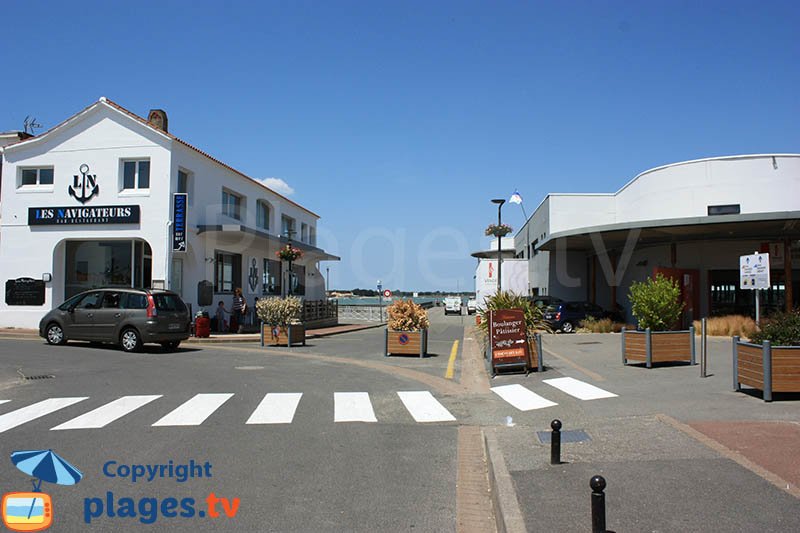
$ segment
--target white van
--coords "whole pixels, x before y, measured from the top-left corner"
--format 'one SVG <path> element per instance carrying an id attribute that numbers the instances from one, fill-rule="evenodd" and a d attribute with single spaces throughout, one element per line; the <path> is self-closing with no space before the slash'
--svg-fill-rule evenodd
<path id="1" fill-rule="evenodd" d="M 445 315 L 452 314 L 450 313 L 461 315 L 461 310 L 462 302 L 460 297 L 449 297 L 444 299 L 445 309 Z"/>

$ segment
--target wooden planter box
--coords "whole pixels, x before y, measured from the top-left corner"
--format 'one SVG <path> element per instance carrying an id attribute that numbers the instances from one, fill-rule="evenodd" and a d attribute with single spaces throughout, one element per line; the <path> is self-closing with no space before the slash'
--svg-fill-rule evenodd
<path id="1" fill-rule="evenodd" d="M 394 331 L 387 328 L 386 332 L 385 351 L 385 356 L 394 355 L 418 355 L 421 359 L 427 352 L 427 346 L 428 334 L 427 330 L 415 331 Z"/>
<path id="2" fill-rule="evenodd" d="M 538 373 L 544 371 L 543 358 L 542 339 L 541 334 L 536 333 L 532 336 L 528 337 L 530 360 L 530 369 L 536 369 Z"/>
<path id="3" fill-rule="evenodd" d="M 261 346 L 290 346 L 300 344 L 305 346 L 305 325 L 301 324 L 293 325 L 286 327 L 282 327 L 274 328 L 268 325 L 262 324 L 261 329 Z"/>
<path id="4" fill-rule="evenodd" d="M 739 336 L 733 336 L 733 390 L 739 392 L 742 384 L 763 391 L 763 398 L 765 402 L 772 402 L 772 392 L 800 392 L 800 347 L 778 346 L 771 346 L 770 341 L 765 341 L 760 345 L 740 341 Z"/>
<path id="5" fill-rule="evenodd" d="M 623 364 L 627 365 L 629 361 L 640 361 L 645 362 L 647 368 L 651 368 L 653 362 L 675 362 L 686 361 L 693 365 L 696 364 L 696 352 L 694 328 L 690 326 L 689 330 L 675 331 L 652 332 L 649 328 L 644 331 L 632 331 L 622 327 L 622 356 Z"/>

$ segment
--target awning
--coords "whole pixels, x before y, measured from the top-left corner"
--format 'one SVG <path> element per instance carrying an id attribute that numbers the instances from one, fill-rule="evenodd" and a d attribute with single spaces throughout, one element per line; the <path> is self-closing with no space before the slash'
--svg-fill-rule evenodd
<path id="1" fill-rule="evenodd" d="M 210 232 L 235 233 L 239 232 L 246 233 L 268 240 L 280 245 L 284 245 L 289 244 L 289 240 L 285 237 L 273 235 L 257 229 L 238 224 L 223 224 L 219 225 L 197 225 L 198 235 Z M 341 261 L 340 257 L 328 253 L 321 249 L 292 239 L 291 245 L 296 248 L 311 256 L 316 260 L 321 261 Z"/>
<path id="2" fill-rule="evenodd" d="M 558 249 L 573 251 L 600 252 L 623 249 L 633 230 L 639 230 L 636 246 L 653 245 L 692 241 L 713 240 L 746 240 L 781 241 L 785 239 L 800 239 L 800 211 L 712 216 L 650 221 L 643 223 L 628 223 L 607 225 L 571 230 L 550 235 L 548 239 L 539 246 L 536 250 L 554 251 Z"/>

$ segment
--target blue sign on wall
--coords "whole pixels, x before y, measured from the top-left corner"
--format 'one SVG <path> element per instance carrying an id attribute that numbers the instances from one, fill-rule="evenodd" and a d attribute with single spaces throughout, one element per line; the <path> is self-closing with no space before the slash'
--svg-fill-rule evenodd
<path id="1" fill-rule="evenodd" d="M 187 249 L 187 217 L 188 193 L 174 193 L 173 198 L 173 240 L 172 251 L 185 252 Z"/>

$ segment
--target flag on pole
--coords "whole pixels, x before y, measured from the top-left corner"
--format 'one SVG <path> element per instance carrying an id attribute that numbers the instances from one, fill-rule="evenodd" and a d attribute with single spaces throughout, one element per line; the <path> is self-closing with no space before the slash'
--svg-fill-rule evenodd
<path id="1" fill-rule="evenodd" d="M 521 204 L 522 204 L 523 201 L 521 196 L 517 190 L 515 189 L 514 193 L 512 195 L 509 200 L 510 203 Z"/>

